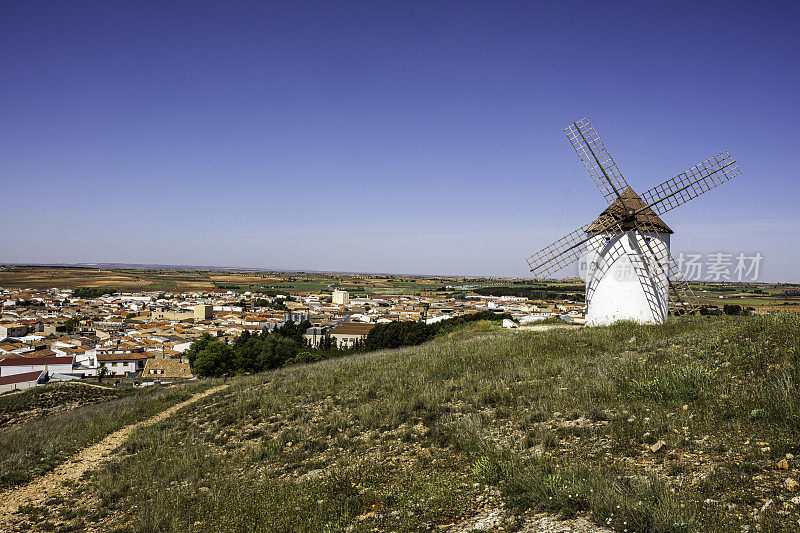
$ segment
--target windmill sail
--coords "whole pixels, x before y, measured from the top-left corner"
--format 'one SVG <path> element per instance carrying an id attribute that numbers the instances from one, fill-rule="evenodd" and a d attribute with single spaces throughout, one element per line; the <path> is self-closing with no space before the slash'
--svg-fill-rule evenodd
<path id="1" fill-rule="evenodd" d="M 584 117 L 574 123 L 564 130 L 565 134 L 600 190 L 610 205 L 618 199 L 621 192 L 628 188 L 628 184 L 594 128 L 588 118 Z"/>
<path id="2" fill-rule="evenodd" d="M 670 289 L 686 311 L 697 309 L 697 299 L 664 242 L 660 239 L 654 238 L 656 234 L 664 230 L 648 220 L 638 220 L 634 229 L 645 237 L 645 243 L 649 254 L 642 254 L 648 262 L 651 269 L 659 275 L 653 277 L 657 283 L 661 283 L 663 275 L 668 287 L 660 287 L 664 289 Z"/>
<path id="3" fill-rule="evenodd" d="M 642 201 L 657 214 L 663 214 L 704 193 L 739 174 L 740 170 L 726 150 L 719 154 L 699 164 L 694 166 L 675 177 L 641 194 Z"/>
<path id="4" fill-rule="evenodd" d="M 543 279 L 548 277 L 571 264 L 580 258 L 583 253 L 582 245 L 589 241 L 591 232 L 622 230 L 619 221 L 611 215 L 602 214 L 597 219 L 570 233 L 543 249 L 533 254 L 526 259 L 535 279 Z"/>

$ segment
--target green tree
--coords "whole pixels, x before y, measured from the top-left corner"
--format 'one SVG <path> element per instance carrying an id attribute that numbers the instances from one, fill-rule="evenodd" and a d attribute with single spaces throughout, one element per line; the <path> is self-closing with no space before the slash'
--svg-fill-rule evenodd
<path id="1" fill-rule="evenodd" d="M 249 330 L 245 329 L 234 341 L 233 347 L 235 351 L 240 347 L 244 345 L 249 340 L 251 336 Z"/>
<path id="2" fill-rule="evenodd" d="M 113 294 L 119 290 L 114 287 L 82 287 L 74 289 L 73 293 L 73 297 L 80 298 L 88 299 L 93 298 L 97 298 L 103 296 L 107 294 Z"/>
<path id="3" fill-rule="evenodd" d="M 272 336 L 263 339 L 258 359 L 257 371 L 263 371 L 277 368 L 284 365 L 297 354 L 298 349 L 296 343 L 291 339 Z"/>
<path id="4" fill-rule="evenodd" d="M 738 316 L 744 314 L 741 306 L 736 304 L 725 304 L 723 307 L 724 314 L 729 315 Z"/>
<path id="5" fill-rule="evenodd" d="M 197 353 L 193 366 L 194 370 L 201 376 L 214 377 L 218 377 L 233 374 L 235 371 L 234 364 L 234 354 L 233 350 L 225 341 L 213 340 Z"/>
<path id="6" fill-rule="evenodd" d="M 289 319 L 282 325 L 274 330 L 273 332 L 278 335 L 282 337 L 289 338 L 295 338 L 297 334 L 297 326 L 293 320 Z"/>
<path id="7" fill-rule="evenodd" d="M 193 342 L 184 354 L 188 359 L 193 368 L 198 354 L 210 344 L 210 343 L 215 341 L 214 337 L 207 333 L 206 332 L 203 336 Z"/>
<path id="8" fill-rule="evenodd" d="M 77 317 L 73 317 L 65 321 L 64 325 L 65 331 L 69 334 L 73 333 L 80 323 L 81 318 Z"/>

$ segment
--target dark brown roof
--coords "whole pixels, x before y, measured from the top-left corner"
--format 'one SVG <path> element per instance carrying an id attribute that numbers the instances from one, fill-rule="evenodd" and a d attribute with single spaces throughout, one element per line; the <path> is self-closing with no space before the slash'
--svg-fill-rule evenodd
<path id="1" fill-rule="evenodd" d="M 627 208 L 636 211 L 647 206 L 630 186 L 620 193 L 620 195 L 624 201 L 624 206 L 619 198 L 611 205 L 601 213 L 600 217 L 591 223 L 586 232 L 601 231 L 603 227 L 600 220 L 604 215 L 608 215 L 619 221 L 623 219 Z M 637 214 L 634 221 L 624 223 L 623 229 L 633 229 L 634 223 L 645 223 L 649 225 L 651 229 L 662 232 L 671 234 L 675 232 L 651 209 L 649 208 L 638 214 Z"/>
<path id="2" fill-rule="evenodd" d="M 367 335 L 371 329 L 375 328 L 375 324 L 355 323 L 343 323 L 330 330 L 329 334 L 360 335 Z"/>
<path id="3" fill-rule="evenodd" d="M 23 373 L 0 377 L 0 385 L 5 385 L 28 382 L 33 381 L 38 381 L 44 371 L 40 370 L 31 372 Z"/>
<path id="4" fill-rule="evenodd" d="M 131 361 L 147 359 L 155 356 L 155 354 L 148 352 L 142 352 L 132 353 L 128 352 L 126 353 L 103 355 L 97 355 L 97 359 L 104 362 L 115 361 Z"/>
<path id="5" fill-rule="evenodd" d="M 56 352 L 49 349 L 42 349 L 29 352 L 23 352 L 18 355 L 28 358 L 33 357 L 45 357 L 56 356 Z"/>
<path id="6" fill-rule="evenodd" d="M 60 364 L 72 364 L 74 358 L 70 356 L 51 356 L 49 357 L 10 357 L 0 360 L 0 366 L 20 366 L 37 365 Z"/>

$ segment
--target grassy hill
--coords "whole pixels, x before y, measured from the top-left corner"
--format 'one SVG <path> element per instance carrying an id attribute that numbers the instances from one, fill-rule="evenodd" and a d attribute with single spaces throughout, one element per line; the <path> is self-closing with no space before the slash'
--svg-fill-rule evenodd
<path id="1" fill-rule="evenodd" d="M 208 397 L 163 422 L 137 431 L 114 460 L 75 486 L 71 498 L 26 510 L 37 527 L 142 531 L 465 531 L 468 518 L 494 510 L 506 531 L 526 527 L 537 512 L 584 517 L 619 532 L 752 531 L 797 531 L 800 514 L 800 456 L 800 319 L 796 314 L 768 317 L 686 317 L 661 326 L 618 325 L 607 328 L 557 329 L 543 332 L 503 330 L 482 322 L 416 347 L 355 356 L 238 378 L 225 391 Z"/>
<path id="2" fill-rule="evenodd" d="M 111 389 L 79 383 L 63 383 L 34 388 L 0 397 L 0 420 L 0 488 L 12 487 L 29 481 L 69 459 L 76 452 L 99 441 L 109 434 L 125 426 L 145 419 L 188 398 L 194 393 L 207 389 L 213 384 L 213 379 L 165 387 L 149 387 L 138 389 Z"/>

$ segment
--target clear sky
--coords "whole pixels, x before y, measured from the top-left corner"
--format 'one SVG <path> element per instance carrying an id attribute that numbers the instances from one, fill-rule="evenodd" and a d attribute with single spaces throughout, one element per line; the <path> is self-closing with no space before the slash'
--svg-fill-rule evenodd
<path id="1" fill-rule="evenodd" d="M 737 160 L 743 174 L 664 217 L 675 232 L 672 251 L 762 253 L 762 280 L 800 282 L 800 184 L 797 178 L 800 141 L 800 3 L 604 2 L 152 2 L 140 1 L 44 2 L 19 0 L 0 3 L 0 262 L 123 262 L 445 274 L 528 275 L 524 257 L 595 217 L 606 205 L 561 130 L 587 113 L 630 184 L 640 192 L 727 148 Z"/>

